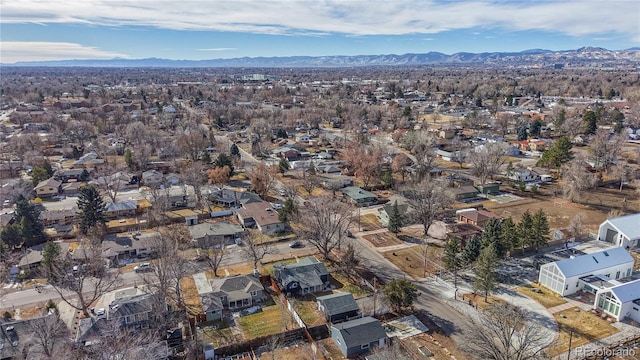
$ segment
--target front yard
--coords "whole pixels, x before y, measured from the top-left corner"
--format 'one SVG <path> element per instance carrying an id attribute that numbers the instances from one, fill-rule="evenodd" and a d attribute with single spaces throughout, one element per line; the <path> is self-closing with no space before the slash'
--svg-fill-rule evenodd
<path id="1" fill-rule="evenodd" d="M 516 288 L 516 291 L 535 300 L 536 301 L 546 308 L 551 308 L 566 303 L 567 301 L 558 295 L 554 293 L 550 290 L 541 285 L 532 283 L 528 285 Z"/>
<path id="2" fill-rule="evenodd" d="M 559 330 L 559 336 L 547 351 L 547 355 L 551 357 L 556 356 L 569 350 L 569 340 L 571 337 L 571 345 L 572 349 L 582 346 L 617 333 L 619 330 L 610 324 L 607 320 L 603 319 L 596 315 L 575 307 L 554 314 L 554 317 L 558 324 Z"/>

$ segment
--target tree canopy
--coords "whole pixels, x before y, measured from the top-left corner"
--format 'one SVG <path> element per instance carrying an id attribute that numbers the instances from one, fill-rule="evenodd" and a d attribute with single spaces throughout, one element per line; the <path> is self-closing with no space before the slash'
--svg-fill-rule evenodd
<path id="1" fill-rule="evenodd" d="M 391 307 L 396 311 L 411 307 L 418 297 L 417 287 L 407 279 L 399 279 L 397 280 L 393 280 L 386 284 L 383 290 L 383 292 Z"/>
<path id="2" fill-rule="evenodd" d="M 77 204 L 79 211 L 79 224 L 80 232 L 86 235 L 89 229 L 97 225 L 103 225 L 105 221 L 104 213 L 106 209 L 106 206 L 100 193 L 96 188 L 91 185 L 86 185 L 80 188 Z"/>

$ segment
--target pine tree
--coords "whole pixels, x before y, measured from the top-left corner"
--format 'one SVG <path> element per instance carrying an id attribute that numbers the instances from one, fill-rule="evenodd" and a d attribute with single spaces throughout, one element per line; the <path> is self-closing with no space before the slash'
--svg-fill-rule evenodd
<path id="1" fill-rule="evenodd" d="M 94 187 L 90 185 L 86 185 L 80 188 L 77 204 L 79 211 L 78 218 L 79 216 L 79 229 L 82 234 L 86 234 L 89 229 L 97 225 L 103 225 L 105 222 L 104 213 L 106 209 L 106 206 L 102 197 L 98 190 Z"/>
<path id="2" fill-rule="evenodd" d="M 496 254 L 499 258 L 503 258 L 506 254 L 507 248 L 501 241 L 502 228 L 501 219 L 491 218 L 485 223 L 483 231 L 481 237 L 482 248 L 486 248 L 493 243 Z"/>
<path id="3" fill-rule="evenodd" d="M 593 111 L 589 110 L 583 116 L 583 125 L 584 133 L 587 134 L 593 134 L 596 132 L 597 126 L 597 118 L 598 118 L 597 114 Z"/>
<path id="4" fill-rule="evenodd" d="M 238 158 L 241 156 L 240 153 L 240 151 L 237 145 L 236 144 L 232 144 L 230 148 L 230 153 L 231 157 Z"/>
<path id="5" fill-rule="evenodd" d="M 519 243 L 517 227 L 513 221 L 511 217 L 503 219 L 502 223 L 501 236 L 501 242 L 508 252 L 509 251 L 511 253 L 518 247 Z"/>
<path id="6" fill-rule="evenodd" d="M 7 224 L 0 232 L 0 241 L 2 241 L 3 246 L 12 247 L 19 245 L 22 241 L 22 232 L 19 224 Z"/>
<path id="7" fill-rule="evenodd" d="M 402 227 L 402 217 L 399 211 L 397 203 L 397 199 L 393 204 L 390 215 L 388 213 L 389 218 L 388 225 L 387 227 L 389 231 L 395 234 L 397 234 L 400 230 L 401 225 Z"/>
<path id="8" fill-rule="evenodd" d="M 474 291 L 478 291 L 484 294 L 485 303 L 487 302 L 489 294 L 497 288 L 497 276 L 496 267 L 498 258 L 496 254 L 494 245 L 492 244 L 482 249 L 474 267 L 476 278 L 473 285 Z"/>
<path id="9" fill-rule="evenodd" d="M 520 222 L 518 225 L 518 233 L 520 244 L 524 255 L 525 248 L 533 245 L 533 219 L 531 213 L 527 209 L 523 214 Z"/>
<path id="10" fill-rule="evenodd" d="M 46 273 L 49 277 L 53 272 L 54 266 L 60 254 L 60 247 L 58 244 L 48 240 L 43 249 L 42 254 L 42 258 L 41 265 L 43 266 Z"/>
<path id="11" fill-rule="evenodd" d="M 533 235 L 532 238 L 532 244 L 535 248 L 537 253 L 538 247 L 546 245 L 549 239 L 549 224 L 546 215 L 542 209 L 540 209 L 533 215 L 532 222 Z"/>
<path id="12" fill-rule="evenodd" d="M 444 251 L 444 256 L 443 260 L 445 265 L 445 269 L 454 273 L 454 287 L 457 287 L 457 274 L 460 267 L 461 267 L 462 261 L 460 253 L 460 243 L 459 238 L 453 237 L 446 243 Z"/>
<path id="13" fill-rule="evenodd" d="M 295 204 L 292 199 L 288 198 L 287 198 L 284 203 L 282 209 L 279 211 L 278 216 L 279 220 L 282 222 L 288 221 L 291 216 L 295 214 L 297 210 Z"/>
<path id="14" fill-rule="evenodd" d="M 556 168 L 560 168 L 564 164 L 573 159 L 572 148 L 572 142 L 566 137 L 564 136 L 559 138 L 551 148 L 544 152 L 541 158 L 538 163 L 539 166 L 544 166 Z"/>
<path id="15" fill-rule="evenodd" d="M 523 126 L 519 128 L 517 134 L 517 140 L 520 141 L 526 140 L 528 137 L 527 130 L 525 126 Z"/>
<path id="16" fill-rule="evenodd" d="M 234 168 L 232 160 L 230 156 L 225 153 L 220 153 L 216 159 L 213 163 L 214 167 L 219 167 L 221 168 L 225 166 L 228 166 L 230 170 L 230 174 L 228 175 L 232 176 L 234 173 Z"/>
<path id="17" fill-rule="evenodd" d="M 283 174 L 287 172 L 290 168 L 290 165 L 287 159 L 285 158 L 281 158 L 278 165 L 278 169 L 281 174 Z"/>
<path id="18" fill-rule="evenodd" d="M 44 226 L 40 218 L 40 214 L 41 212 L 36 205 L 30 202 L 23 197 L 21 197 L 16 203 L 16 216 L 20 229 L 22 238 L 26 246 L 28 247 L 42 243 L 46 239 L 46 235 L 44 232 Z"/>
<path id="19" fill-rule="evenodd" d="M 479 236 L 475 236 L 468 241 L 464 247 L 461 255 L 462 263 L 468 265 L 476 261 L 480 253 L 481 247 L 482 249 L 481 241 Z"/>

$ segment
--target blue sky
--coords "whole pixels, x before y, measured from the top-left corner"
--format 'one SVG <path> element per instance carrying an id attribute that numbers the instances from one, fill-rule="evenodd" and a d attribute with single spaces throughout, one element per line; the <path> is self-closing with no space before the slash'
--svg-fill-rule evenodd
<path id="1" fill-rule="evenodd" d="M 457 52 L 518 51 L 536 48 L 556 50 L 573 49 L 585 46 L 597 46 L 615 50 L 640 46 L 640 0 L 544 0 L 530 1 L 488 0 L 482 1 L 386 0 L 196 0 L 173 1 L 155 0 L 0 0 L 0 63 L 40 60 L 127 58 L 135 59 L 153 57 L 173 59 L 203 59 L 265 56 L 390 54 L 421 53 L 437 51 L 449 54 Z"/>

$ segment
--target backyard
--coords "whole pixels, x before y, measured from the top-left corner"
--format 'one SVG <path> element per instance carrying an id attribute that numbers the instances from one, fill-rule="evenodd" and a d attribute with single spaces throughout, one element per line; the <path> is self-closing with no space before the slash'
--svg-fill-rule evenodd
<path id="1" fill-rule="evenodd" d="M 263 304 L 262 311 L 246 316 L 235 318 L 237 324 L 244 334 L 245 339 L 251 339 L 263 336 L 275 334 L 298 327 L 298 326 L 292 319 L 291 315 L 277 298 L 271 298 L 267 303 Z"/>
<path id="2" fill-rule="evenodd" d="M 547 351 L 547 355 L 551 357 L 556 356 L 569 350 L 569 342 L 571 339 L 571 347 L 574 348 L 590 343 L 617 333 L 619 330 L 610 324 L 607 320 L 603 319 L 596 315 L 575 307 L 554 314 L 554 317 L 558 324 L 559 330 L 559 334 L 556 340 Z"/>

